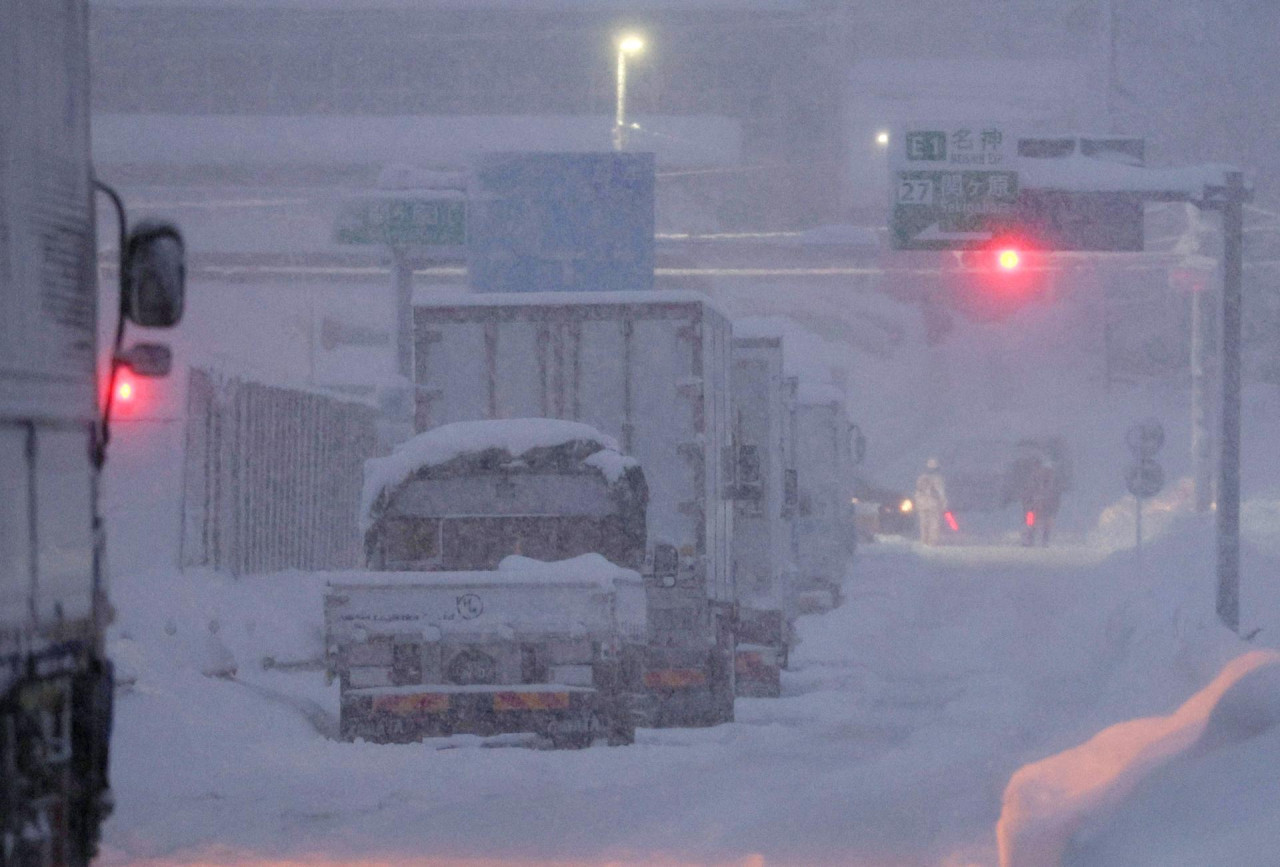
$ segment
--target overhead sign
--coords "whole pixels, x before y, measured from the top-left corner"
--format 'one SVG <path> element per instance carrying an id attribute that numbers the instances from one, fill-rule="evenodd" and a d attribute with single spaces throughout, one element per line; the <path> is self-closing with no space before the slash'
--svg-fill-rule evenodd
<path id="1" fill-rule="evenodd" d="M 437 196 L 405 197 L 380 196 L 352 200 L 342 204 L 335 229 L 336 243 L 358 245 L 373 244 L 397 247 L 427 247 L 462 248 L 466 243 L 466 203 L 462 191 Z"/>
<path id="2" fill-rule="evenodd" d="M 1141 195 L 1121 192 L 1084 192 L 1028 189 L 1024 188 L 1020 194 L 1017 209 L 1017 227 L 1041 248 L 1055 250 L 1122 252 L 1141 252 L 1144 248 L 1144 210 Z"/>
<path id="3" fill-rule="evenodd" d="M 653 289 L 655 168 L 653 153 L 605 152 L 600 153 L 524 153 L 487 155 L 479 159 L 473 178 L 467 254 L 469 281 L 480 292 L 625 291 Z"/>
<path id="4" fill-rule="evenodd" d="M 890 227 L 893 247 L 905 250 L 952 249 L 980 246 L 989 242 L 1015 218 L 1019 192 L 1019 180 L 1016 136 L 998 123 L 958 125 L 913 125 L 894 138 L 897 143 L 891 159 L 893 197 Z"/>

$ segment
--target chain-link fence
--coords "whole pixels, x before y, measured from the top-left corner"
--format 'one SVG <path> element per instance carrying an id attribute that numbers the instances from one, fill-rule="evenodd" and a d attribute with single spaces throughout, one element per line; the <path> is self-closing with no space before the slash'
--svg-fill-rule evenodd
<path id="1" fill-rule="evenodd" d="M 376 409 L 360 402 L 308 391 L 267 385 L 193 368 L 189 377 L 182 505 L 181 563 L 184 567 L 205 566 L 239 575 L 287 569 L 341 569 L 356 566 L 360 553 L 357 516 L 365 460 L 373 455 L 376 445 Z"/>

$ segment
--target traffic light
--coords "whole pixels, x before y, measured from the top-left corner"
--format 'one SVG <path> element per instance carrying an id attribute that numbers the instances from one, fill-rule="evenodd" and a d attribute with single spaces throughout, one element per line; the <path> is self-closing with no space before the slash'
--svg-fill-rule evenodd
<path id="1" fill-rule="evenodd" d="M 1001 319 L 1048 294 L 1051 274 L 1045 254 L 1031 240 L 1020 236 L 1009 235 L 1000 237 L 981 247 L 961 252 L 958 257 L 958 266 L 949 280 L 953 302 L 956 308 L 972 318 L 983 320 Z"/>

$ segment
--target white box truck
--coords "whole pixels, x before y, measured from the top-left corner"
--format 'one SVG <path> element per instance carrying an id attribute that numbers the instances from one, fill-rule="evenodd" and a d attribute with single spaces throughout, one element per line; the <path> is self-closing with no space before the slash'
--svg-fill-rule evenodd
<path id="1" fill-rule="evenodd" d="M 856 549 L 856 532 L 853 509 L 854 484 L 853 480 L 855 429 L 848 419 L 842 392 L 831 385 L 808 383 L 801 381 L 795 418 L 796 455 L 799 495 L 794 529 L 799 571 L 798 580 L 798 604 L 802 612 L 822 611 L 838 605 L 842 600 L 842 585 Z"/>
<path id="2" fill-rule="evenodd" d="M 151 224 L 129 235 L 119 203 L 121 295 L 105 410 L 99 409 L 97 269 L 89 130 L 88 4 L 82 0 L 6 0 L 0 7 L 0 348 L 0 865 L 88 864 L 94 855 L 101 821 L 109 811 L 107 764 L 112 702 L 111 668 L 102 648 L 110 610 L 102 561 L 104 538 L 98 511 L 99 476 L 108 440 L 111 383 L 120 367 L 132 366 L 136 375 L 160 375 L 169 369 L 168 347 L 145 343 L 121 352 L 125 320 L 157 328 L 175 324 L 182 311 L 182 245 L 175 228 Z"/>
<path id="3" fill-rule="evenodd" d="M 781 688 L 780 673 L 787 660 L 796 599 L 791 527 L 798 496 L 794 454 L 791 442 L 794 381 L 784 376 L 782 339 L 776 336 L 734 337 L 732 386 L 736 464 L 733 554 L 739 602 L 738 643 L 735 664 L 738 695 L 778 696 Z"/>
<path id="4" fill-rule="evenodd" d="M 729 322 L 702 295 L 681 292 L 446 295 L 420 297 L 415 309 L 416 428 L 421 432 L 456 421 L 521 417 L 559 418 L 584 422 L 619 440 L 623 452 L 641 461 L 649 488 L 646 584 L 649 603 L 649 648 L 643 680 L 655 699 L 653 725 L 712 724 L 733 719 L 735 586 L 731 566 L 733 460 L 730 400 L 731 331 Z"/>

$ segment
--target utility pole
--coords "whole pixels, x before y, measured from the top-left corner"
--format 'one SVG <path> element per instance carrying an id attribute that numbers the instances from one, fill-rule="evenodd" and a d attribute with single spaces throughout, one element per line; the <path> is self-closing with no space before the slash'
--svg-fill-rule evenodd
<path id="1" fill-rule="evenodd" d="M 1220 473 L 1217 503 L 1218 547 L 1217 555 L 1218 579 L 1216 610 L 1223 624 L 1235 631 L 1239 632 L 1239 586 L 1240 444 L 1242 385 L 1242 336 L 1243 206 L 1248 197 L 1241 171 L 1226 172 L 1226 185 L 1219 200 L 1212 204 L 1221 210 L 1223 227 L 1222 366 Z"/>

